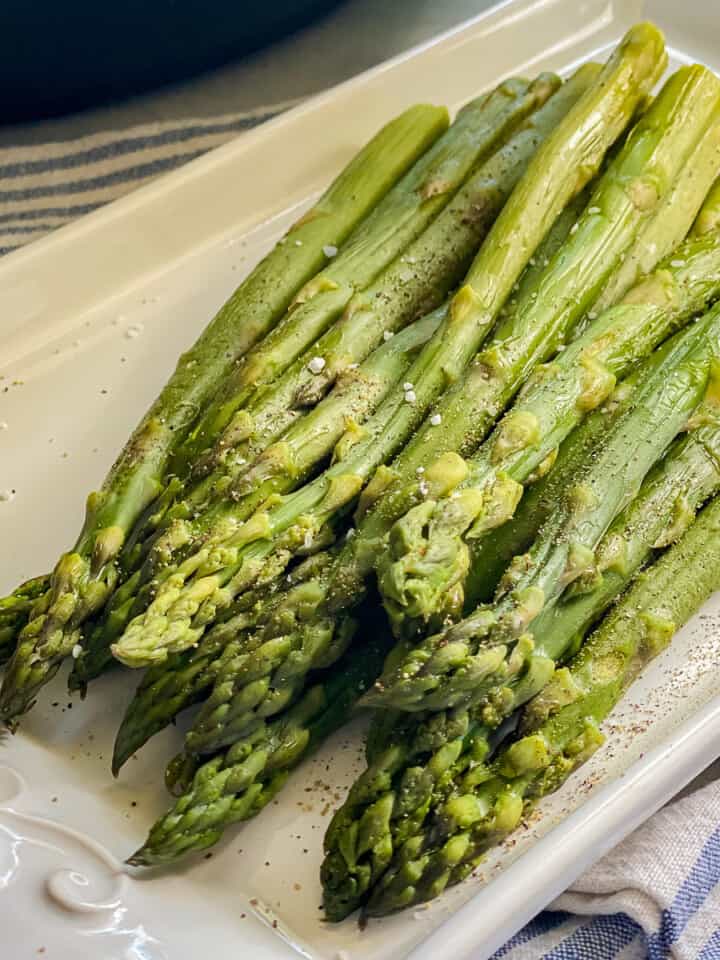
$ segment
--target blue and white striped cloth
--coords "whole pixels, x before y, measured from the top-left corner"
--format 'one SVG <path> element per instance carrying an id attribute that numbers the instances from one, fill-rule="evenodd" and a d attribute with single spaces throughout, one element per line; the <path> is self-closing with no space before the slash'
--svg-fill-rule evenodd
<path id="1" fill-rule="evenodd" d="M 714 781 L 665 807 L 591 869 L 552 905 L 552 909 L 539 915 L 495 954 L 494 960 L 680 960 L 720 960 L 720 782 Z"/>
<path id="2" fill-rule="evenodd" d="M 585 875 L 548 910 L 537 917 L 495 954 L 494 960 L 694 960 L 720 960 L 720 782 L 715 781 L 665 808 Z M 277 114 L 291 104 L 286 103 L 253 111 L 179 123 L 151 124 L 119 133 L 102 133 L 67 142 L 0 150 L 0 254 L 8 252 L 124 194 Z"/>
<path id="3" fill-rule="evenodd" d="M 293 104 L 289 102 L 247 112 L 179 122 L 147 124 L 118 133 L 99 133 L 70 141 L 27 147 L 0 148 L 0 254 L 6 253 L 54 229 L 119 197 L 219 145 L 241 132 L 259 124 Z"/>

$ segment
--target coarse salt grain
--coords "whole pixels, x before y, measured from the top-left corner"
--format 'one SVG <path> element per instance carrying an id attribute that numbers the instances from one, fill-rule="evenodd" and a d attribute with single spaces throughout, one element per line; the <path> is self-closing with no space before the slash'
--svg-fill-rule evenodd
<path id="1" fill-rule="evenodd" d="M 7 422 L 3 421 L 1 422 L 0 423 L 0 431 L 5 431 L 9 429 L 9 426 Z"/>
<path id="2" fill-rule="evenodd" d="M 6 489 L 4 490 L 0 490 L 0 502 L 7 502 L 11 501 L 14 497 L 14 491 Z"/>
<path id="3" fill-rule="evenodd" d="M 590 214 L 598 214 L 601 212 L 601 208 L 597 206 L 591 206 L 593 207 L 589 207 L 587 212 Z"/>
<path id="4" fill-rule="evenodd" d="M 395 334 L 391 331 L 384 331 L 383 336 L 384 341 L 389 341 L 394 335 Z"/>
<path id="5" fill-rule="evenodd" d="M 142 323 L 137 323 L 128 327 L 125 333 L 126 338 L 130 339 L 134 339 L 138 337 L 142 332 L 144 328 Z"/>
<path id="6" fill-rule="evenodd" d="M 422 474 L 425 472 L 425 468 L 422 466 L 418 466 L 416 469 L 416 473 L 421 475 Z"/>
<path id="7" fill-rule="evenodd" d="M 414 384 L 408 381 L 406 381 L 403 385 L 403 389 L 406 391 L 412 390 L 414 386 Z"/>
<path id="8" fill-rule="evenodd" d="M 430 417 L 430 422 L 432 426 L 439 426 L 442 422 L 442 418 L 440 414 L 436 413 Z"/>
<path id="9" fill-rule="evenodd" d="M 405 396 L 404 398 L 407 403 L 411 404 L 415 403 L 417 398 L 414 390 L 410 389 L 405 391 Z"/>
<path id="10" fill-rule="evenodd" d="M 304 549 L 309 549 L 312 545 L 313 541 L 313 537 L 311 532 L 307 531 L 304 538 L 303 545 Z"/>
<path id="11" fill-rule="evenodd" d="M 302 246 L 302 241 L 298 240 L 295 240 L 294 242 L 295 246 Z"/>
<path id="12" fill-rule="evenodd" d="M 328 244 L 323 247 L 323 252 L 326 257 L 331 258 L 335 257 L 338 252 L 338 248 L 334 245 Z"/>
<path id="13" fill-rule="evenodd" d="M 670 266 L 674 268 L 679 268 L 684 266 L 686 261 L 682 260 L 675 259 L 675 260 L 670 261 Z"/>
<path id="14" fill-rule="evenodd" d="M 570 235 L 574 235 L 578 230 L 580 225 L 576 222 L 571 228 L 569 232 L 570 232 Z"/>
<path id="15" fill-rule="evenodd" d="M 360 364 L 356 362 L 354 363 L 348 364 L 347 369 L 350 370 L 355 370 L 359 368 Z"/>
<path id="16" fill-rule="evenodd" d="M 314 356 L 308 364 L 308 368 L 310 372 L 314 374 L 318 374 L 325 368 L 326 362 L 324 358 L 319 356 Z"/>
<path id="17" fill-rule="evenodd" d="M 75 644 L 72 649 L 72 658 L 76 660 L 80 657 L 83 647 L 79 644 Z"/>
<path id="18" fill-rule="evenodd" d="M 427 482 L 423 480 L 419 485 L 419 490 L 422 496 L 426 496 L 429 491 L 429 486 Z"/>

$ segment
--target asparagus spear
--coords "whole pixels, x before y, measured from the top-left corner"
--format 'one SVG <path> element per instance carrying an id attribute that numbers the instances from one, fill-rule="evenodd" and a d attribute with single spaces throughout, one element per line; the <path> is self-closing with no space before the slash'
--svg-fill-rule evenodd
<path id="1" fill-rule="evenodd" d="M 301 422 L 287 430 L 282 441 L 269 448 L 248 475 L 251 481 L 244 497 L 234 508 L 237 516 L 248 517 L 271 496 L 291 490 L 331 451 L 349 421 L 362 422 L 388 391 L 401 379 L 418 351 L 434 332 L 444 315 L 442 308 L 410 325 L 371 354 L 357 370 L 347 371 L 330 394 Z M 121 635 L 132 614 L 141 585 L 141 576 L 137 574 L 128 579 L 116 592 L 82 643 L 82 650 L 75 660 L 70 680 L 70 687 L 82 689 L 112 662 L 111 643 Z M 271 467 L 279 461 L 289 467 L 279 475 Z M 179 524 L 168 531 L 167 539 L 176 538 Z M 155 550 L 162 550 L 165 542 L 159 541 Z"/>
<path id="2" fill-rule="evenodd" d="M 444 210 L 412 244 L 383 271 L 369 287 L 353 296 L 340 319 L 273 384 L 261 392 L 234 418 L 211 449 L 196 463 L 196 472 L 201 474 L 214 464 L 212 474 L 168 510 L 167 515 L 189 516 L 238 478 L 242 478 L 258 454 L 302 418 L 305 410 L 319 401 L 340 375 L 362 360 L 386 337 L 400 329 L 410 318 L 434 307 L 463 276 L 472 256 L 544 136 L 552 129 L 595 77 L 600 67 L 588 63 L 552 97 L 551 102 L 513 135 L 508 143 L 476 170 Z M 538 104 L 553 91 L 553 78 L 545 76 L 530 88 Z"/>
<path id="3" fill-rule="evenodd" d="M 148 511 L 148 517 L 136 527 L 122 562 L 130 569 L 135 569 L 147 553 L 147 541 L 157 527 L 166 527 L 173 519 L 193 517 L 211 500 L 221 498 L 230 485 L 248 487 L 244 476 L 256 457 L 287 430 L 301 425 L 307 408 L 317 403 L 338 378 L 366 358 L 369 353 L 410 319 L 434 307 L 462 277 L 472 256 L 541 141 L 595 77 L 600 67 L 588 63 L 552 97 L 551 102 L 511 137 L 509 142 L 481 165 L 426 230 L 364 290 L 354 295 L 340 318 L 274 382 L 254 395 L 231 421 L 214 444 L 195 463 L 195 475 L 205 477 L 190 490 L 181 484 L 178 497 L 174 485 Z M 530 87 L 526 100 L 533 99 L 538 107 L 553 91 L 556 79 L 546 74 Z M 506 118 L 501 115 L 497 123 L 507 126 Z"/>
<path id="4" fill-rule="evenodd" d="M 708 233 L 716 231 L 720 226 L 720 177 L 713 186 L 691 230 L 691 235 L 696 236 L 702 236 Z"/>
<path id="5" fill-rule="evenodd" d="M 387 194 L 351 238 L 345 248 L 297 293 L 287 314 L 274 330 L 235 369 L 225 382 L 219 394 L 194 427 L 178 454 L 183 464 L 192 463 L 198 453 L 218 436 L 258 387 L 273 380 L 326 330 L 338 316 L 356 291 L 365 287 L 420 234 L 445 206 L 473 168 L 489 156 L 520 122 L 560 84 L 559 78 L 546 73 L 533 83 L 517 79 L 506 80 L 497 89 L 470 102 L 459 113 L 454 123 Z"/>
<path id="6" fill-rule="evenodd" d="M 438 709 L 481 699 L 491 688 L 517 675 L 533 656 L 533 640 L 527 631 L 543 609 L 554 604 L 565 588 L 592 568 L 595 548 L 611 522 L 635 494 L 646 473 L 685 424 L 709 384 L 714 389 L 720 330 L 720 306 L 715 307 L 661 348 L 663 360 L 637 389 L 630 407 L 613 426 L 605 442 L 565 494 L 528 553 L 515 559 L 501 582 L 497 600 L 491 607 L 482 607 L 469 619 L 425 640 L 399 658 L 365 699 L 368 704 L 408 710 Z"/>
<path id="7" fill-rule="evenodd" d="M 212 686 L 221 655 L 232 647 L 236 655 L 241 650 L 248 632 L 268 610 L 269 600 L 262 585 L 255 590 L 241 596 L 226 613 L 226 617 L 205 634 L 201 642 L 196 648 L 169 656 L 166 661 L 147 669 L 127 709 L 116 738 L 112 764 L 113 775 L 117 774 L 128 758 L 142 746 L 149 738 L 172 722 L 178 713 L 202 699 Z M 325 552 L 311 556 L 293 569 L 286 577 L 288 584 L 295 586 L 318 576 L 323 565 L 329 562 L 329 555 Z"/>
<path id="8" fill-rule="evenodd" d="M 49 583 L 49 576 L 39 576 L 23 583 L 10 595 L 0 600 L 0 663 L 6 662 L 14 651 L 17 636 L 26 623 L 35 603 L 46 594 Z"/>
<path id="9" fill-rule="evenodd" d="M 576 429 L 560 447 L 556 464 L 547 475 L 535 481 L 526 491 L 512 520 L 486 537 L 469 541 L 472 556 L 468 577 L 465 583 L 465 612 L 467 613 L 479 603 L 490 600 L 504 571 L 514 556 L 524 553 L 528 549 L 543 523 L 558 500 L 562 488 L 570 482 L 579 460 L 592 443 L 598 421 L 604 418 L 591 415 L 585 421 L 583 427 Z M 717 231 L 720 211 L 720 181 L 716 181 L 709 193 L 690 233 L 690 237 L 699 238 Z"/>
<path id="10" fill-rule="evenodd" d="M 557 458 L 549 472 L 536 480 L 526 491 L 511 521 L 489 532 L 488 536 L 470 542 L 472 556 L 464 591 L 465 599 L 464 614 L 468 614 L 478 605 L 492 599 L 504 573 L 516 556 L 526 553 L 562 497 L 563 490 L 571 485 L 596 446 L 601 442 L 608 424 L 624 413 L 640 378 L 647 377 L 663 351 L 656 351 L 619 385 L 605 404 L 588 415 L 560 446 Z"/>
<path id="11" fill-rule="evenodd" d="M 592 581 L 579 595 L 566 598 L 542 614 L 531 624 L 536 647 L 526 672 L 511 684 L 500 687 L 476 705 L 426 714 L 380 713 L 383 728 L 372 735 L 368 769 L 359 777 L 329 827 L 325 842 L 326 859 L 322 869 L 326 914 L 337 921 L 361 905 L 406 839 L 416 834 L 432 811 L 439 809 L 467 770 L 484 762 L 491 752 L 490 733 L 550 680 L 557 662 L 578 648 L 587 631 L 653 555 L 653 551 L 677 541 L 691 523 L 697 509 L 720 489 L 720 411 L 717 397 L 711 396 L 693 418 L 688 434 L 675 441 L 662 461 L 648 475 L 637 497 L 613 523 L 596 551 L 596 571 Z"/>
<path id="12" fill-rule="evenodd" d="M 568 198 L 592 176 L 608 146 L 623 128 L 663 59 L 659 34 L 646 25 L 633 29 L 595 83 L 540 148 L 499 217 L 452 304 L 449 316 L 407 374 L 413 386 L 384 404 L 367 425 L 367 437 L 350 450 L 346 460 L 327 471 L 320 479 L 289 496 L 273 511 L 258 513 L 235 531 L 229 517 L 230 535 L 206 545 L 169 576 L 145 616 L 134 622 L 113 650 L 124 662 L 140 665 L 196 642 L 220 605 L 247 586 L 276 547 L 292 550 L 295 543 L 309 539 L 353 500 L 371 472 L 399 448 L 452 377 L 458 376 L 480 344 L 523 267 Z M 641 191 L 647 202 L 657 200 L 657 190 Z M 636 152 L 644 154 L 649 144 L 641 136 Z M 183 583 L 197 571 L 200 575 L 183 590 Z M 567 177 L 568 172 L 579 173 L 579 179 Z"/>
<path id="13" fill-rule="evenodd" d="M 626 257 L 620 268 L 613 274 L 591 312 L 598 314 L 619 301 L 643 276 L 649 274 L 686 236 L 702 208 L 706 217 L 720 205 L 720 197 L 711 190 L 714 180 L 718 175 L 720 164 L 720 111 L 715 115 L 683 168 L 679 173 L 669 193 L 639 237 L 634 247 Z"/>
<path id="14" fill-rule="evenodd" d="M 341 593 L 346 606 L 355 607 L 362 599 L 362 583 L 356 571 L 358 557 L 352 548 L 354 540 L 347 540 L 337 559 L 333 550 L 316 554 L 287 575 L 285 589 L 272 600 L 266 597 L 264 603 L 248 604 L 242 594 L 228 612 L 228 624 L 237 609 L 237 636 L 233 640 L 231 649 L 227 647 L 228 638 L 223 624 L 217 625 L 204 635 L 197 648 L 178 654 L 171 654 L 167 660 L 148 669 L 128 709 L 117 737 L 113 770 L 117 771 L 127 758 L 151 736 L 172 721 L 177 713 L 203 697 L 212 684 L 217 669 L 227 670 L 230 661 L 241 653 L 247 633 L 253 626 L 262 630 L 267 639 L 288 633 L 298 622 L 298 615 L 311 621 L 311 611 L 320 610 L 325 584 L 324 575 L 331 568 L 339 574 L 327 582 L 340 582 L 349 588 Z M 535 264 L 526 268 L 520 287 L 540 272 L 539 263 L 553 255 L 566 238 L 583 204 L 581 198 L 562 213 L 543 243 Z M 345 634 L 354 627 L 346 628 L 340 605 L 337 632 Z M 325 615 L 323 610 L 317 614 L 322 620 Z M 250 605 L 253 614 L 247 616 Z"/>
<path id="15" fill-rule="evenodd" d="M 624 597 L 585 644 L 580 652 L 526 708 L 523 719 L 523 737 L 500 751 L 490 769 L 470 770 L 456 785 L 456 791 L 415 835 L 406 840 L 373 892 L 366 912 L 376 917 L 434 897 L 468 875 L 486 851 L 510 833 L 543 796 L 556 790 L 604 741 L 600 726 L 643 667 L 666 647 L 673 635 L 720 586 L 720 500 L 715 499 L 703 510 L 684 536 L 639 577 Z"/>
<path id="16" fill-rule="evenodd" d="M 176 543 L 179 531 L 172 521 L 181 519 L 183 532 L 210 496 L 220 499 L 253 456 L 264 452 L 263 462 L 232 496 L 241 497 L 251 490 L 254 496 L 244 498 L 245 518 L 263 499 L 255 483 L 258 470 L 263 476 L 262 490 L 292 490 L 331 450 L 344 420 L 331 420 L 342 403 L 348 419 L 360 422 L 374 396 L 360 397 L 362 378 L 345 367 L 345 378 L 354 377 L 353 389 L 336 391 L 336 404 L 326 404 L 319 416 L 299 420 L 294 397 L 321 364 L 336 363 L 351 336 L 354 349 L 346 363 L 354 367 L 380 339 L 384 321 L 392 331 L 425 304 L 437 303 L 460 276 L 472 252 L 544 134 L 570 106 L 597 71 L 595 65 L 587 65 L 541 118 L 475 174 L 439 217 L 381 275 L 369 292 L 384 320 L 372 323 L 372 310 L 361 311 L 357 295 L 343 316 L 306 355 L 300 356 L 278 380 L 262 390 L 234 417 L 214 448 L 199 462 L 206 464 L 225 459 L 233 444 L 231 465 L 223 463 L 191 492 L 173 480 L 135 529 L 122 558 L 127 572 L 141 564 L 147 547 L 142 543 L 159 523 L 173 527 L 154 553 L 164 555 L 167 542 Z M 368 269 L 376 270 L 391 257 L 401 240 L 439 210 L 465 175 L 469 164 L 485 157 L 526 114 L 542 104 L 559 85 L 558 77 L 546 74 L 528 86 L 524 81 L 511 81 L 465 108 L 449 131 L 390 194 L 345 250 L 322 275 L 323 282 L 341 284 L 326 295 L 322 291 L 289 317 L 247 362 L 252 366 L 260 356 L 285 348 L 287 337 L 296 345 L 298 330 L 305 336 L 313 327 L 301 310 L 309 311 L 324 324 L 331 318 L 334 300 L 363 283 Z M 98 622 L 90 635 L 90 659 L 101 669 L 107 662 L 106 652 L 120 627 L 119 609 L 134 610 L 128 600 L 138 583 L 133 576 L 116 597 L 107 616 L 114 626 L 108 631 Z M 211 434 L 213 418 L 224 421 L 231 404 L 238 404 L 249 392 L 244 388 L 229 399 L 230 389 L 245 377 L 247 368 L 239 368 L 218 404 L 222 417 L 213 406 L 180 453 L 190 460 L 197 443 Z M 77 670 L 71 684 L 82 686 L 90 676 Z M 283 434 L 285 426 L 290 434 L 266 452 L 267 443 Z M 417 184 L 434 184 L 431 200 Z M 252 425 L 251 436 L 237 449 L 237 435 L 246 436 Z M 178 486 L 182 492 L 180 502 L 172 504 Z M 404 223 L 397 211 L 406 205 Z"/>
<path id="17" fill-rule="evenodd" d="M 100 491 L 89 496 L 85 523 L 73 551 L 62 556 L 52 576 L 49 601 L 43 599 L 24 630 L 15 659 L 16 676 L 22 673 L 27 690 L 26 705 L 74 644 L 77 624 L 106 600 L 118 577 L 114 562 L 133 523 L 159 492 L 170 457 L 220 382 L 233 368 L 237 360 L 275 324 L 299 289 L 328 259 L 323 249 L 330 243 L 341 244 L 350 232 L 448 126 L 446 109 L 422 105 L 411 108 L 381 130 L 344 170 L 310 211 L 291 228 L 287 243 L 279 243 L 240 286 L 189 351 L 183 354 L 175 371 L 111 469 Z M 6 718 L 10 720 L 17 711 L 17 704 Z"/>
<path id="18" fill-rule="evenodd" d="M 337 615 L 352 606 L 354 597 L 362 594 L 362 578 L 367 566 L 367 557 L 378 538 L 378 523 L 370 522 L 362 525 L 359 537 L 353 543 L 363 543 L 358 550 L 343 551 L 332 575 L 321 585 L 315 584 L 315 608 L 312 616 L 303 615 L 298 622 L 290 617 L 283 622 L 279 633 L 274 624 L 260 631 L 252 646 L 244 648 L 240 655 L 223 655 L 219 664 L 215 688 L 204 706 L 187 738 L 188 750 L 205 751 L 233 739 L 251 722 L 258 711 L 274 709 L 273 702 L 282 705 L 295 696 L 315 656 L 326 656 L 329 649 L 343 650 L 344 620 Z M 428 490 L 435 483 L 449 492 L 452 486 L 456 464 L 441 457 L 435 469 L 430 468 L 419 483 Z M 380 530 L 392 514 L 385 499 L 380 517 Z M 410 446 L 427 453 L 427 447 L 414 443 Z M 286 605 L 291 609 L 296 599 L 290 594 Z M 371 520 L 378 521 L 377 512 Z"/>
<path id="19" fill-rule="evenodd" d="M 257 641 L 240 656 L 220 665 L 215 690 L 206 703 L 188 737 L 188 749 L 202 751 L 232 739 L 252 718 L 259 709 L 270 709 L 263 694 L 263 685 L 269 685 L 280 703 L 286 702 L 285 697 L 291 697 L 302 681 L 303 674 L 318 651 L 325 651 L 332 646 L 338 614 L 352 605 L 353 595 L 362 591 L 363 563 L 362 553 L 369 554 L 377 540 L 378 524 L 364 523 L 355 543 L 362 541 L 363 546 L 349 558 L 344 550 L 329 584 L 319 585 L 315 614 L 310 619 L 293 625 L 282 636 L 273 631 L 262 631 Z M 434 472 L 447 489 L 452 489 L 451 472 L 455 465 L 445 460 Z M 419 483 L 428 489 L 431 481 L 429 470 Z M 382 534 L 382 523 L 392 512 L 385 509 L 380 513 Z M 282 667 L 285 660 L 293 666 L 287 671 Z"/>
<path id="20" fill-rule="evenodd" d="M 600 405 L 623 376 L 664 339 L 720 294 L 720 233 L 687 240 L 651 274 L 630 291 L 620 303 L 592 320 L 583 333 L 548 365 L 537 370 L 514 405 L 468 463 L 468 475 L 458 491 L 442 502 L 424 501 L 396 522 L 377 564 L 380 590 L 397 634 L 412 636 L 426 623 L 441 624 L 447 613 L 447 597 L 456 605 L 470 566 L 471 544 L 510 518 L 525 488 L 551 465 L 561 442 L 588 411 Z M 720 165 L 720 154 L 712 166 Z"/>
<path id="21" fill-rule="evenodd" d="M 169 786 L 181 795 L 171 809 L 154 824 L 143 846 L 127 861 L 134 866 L 143 866 L 170 863 L 192 852 L 203 850 L 217 843 L 226 827 L 256 815 L 281 789 L 290 771 L 348 719 L 357 699 L 376 677 L 388 648 L 389 634 L 380 627 L 367 647 L 350 651 L 338 664 L 308 690 L 292 708 L 271 721 L 263 720 L 243 738 L 202 765 L 182 754 L 170 763 Z"/>

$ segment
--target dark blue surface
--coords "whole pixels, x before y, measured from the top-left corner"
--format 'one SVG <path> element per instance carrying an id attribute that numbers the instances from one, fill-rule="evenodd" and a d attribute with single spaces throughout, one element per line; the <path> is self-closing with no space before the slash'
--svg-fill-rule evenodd
<path id="1" fill-rule="evenodd" d="M 273 0 L 252 3 L 228 0 L 126 0 L 116 3 L 100 0 L 0 0 L 0 122 L 4 123 L 65 112 L 119 98 L 186 77 L 228 61 L 294 31 L 337 4 L 339 0 Z"/>

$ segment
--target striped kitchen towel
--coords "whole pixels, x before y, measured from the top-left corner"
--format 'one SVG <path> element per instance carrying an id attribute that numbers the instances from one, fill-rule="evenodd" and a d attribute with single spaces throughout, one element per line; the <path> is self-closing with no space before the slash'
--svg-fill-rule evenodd
<path id="1" fill-rule="evenodd" d="M 0 254 L 9 252 L 78 217 L 133 190 L 161 174 L 171 170 L 276 115 L 298 101 L 290 101 L 241 113 L 175 122 L 147 124 L 119 132 L 98 133 L 74 140 L 29 147 L 0 148 Z"/>
<path id="2" fill-rule="evenodd" d="M 585 874 L 546 911 L 538 916 L 494 955 L 495 960 L 647 960 L 720 960 L 720 782 L 716 781 L 665 807 Z"/>

